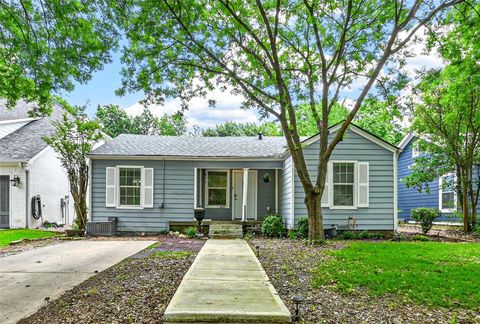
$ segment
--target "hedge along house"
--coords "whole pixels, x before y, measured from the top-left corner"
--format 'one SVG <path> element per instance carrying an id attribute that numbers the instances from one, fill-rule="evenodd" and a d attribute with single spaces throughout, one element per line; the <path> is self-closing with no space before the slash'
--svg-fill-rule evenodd
<path id="1" fill-rule="evenodd" d="M 277 212 L 281 214 L 288 228 L 294 228 L 299 218 L 307 215 L 302 186 L 293 166 L 283 137 L 181 137 L 130 135 L 121 135 L 90 152 L 92 178 L 90 191 L 91 221 L 106 221 L 110 217 L 117 217 L 117 231 L 138 232 L 158 232 L 168 230 L 174 224 L 187 224 L 193 222 L 193 207 L 205 207 L 207 221 L 262 221 L 266 214 Z M 394 231 L 396 224 L 396 165 L 398 149 L 352 124 L 344 139 L 335 149 L 329 163 L 327 188 L 322 203 L 326 226 L 335 225 L 344 229 L 353 222 L 356 229 Z M 318 136 L 304 139 L 304 151 L 310 174 L 315 179 L 318 156 Z M 331 127 L 330 134 L 336 133 L 339 127 Z"/>

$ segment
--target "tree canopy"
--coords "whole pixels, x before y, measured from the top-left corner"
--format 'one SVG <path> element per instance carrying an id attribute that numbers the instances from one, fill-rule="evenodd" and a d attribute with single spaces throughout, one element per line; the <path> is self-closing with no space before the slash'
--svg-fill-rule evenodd
<path id="1" fill-rule="evenodd" d="M 328 160 L 335 146 L 343 139 L 345 132 L 382 72 L 383 80 L 396 72 L 395 62 L 404 62 L 406 46 L 421 27 L 433 22 L 440 23 L 439 17 L 450 7 L 463 2 L 463 0 L 395 1 L 358 0 L 336 1 L 296 0 L 292 1 L 194 0 L 179 1 L 167 0 L 132 1 L 111 1 L 116 24 L 120 26 L 129 42 L 124 51 L 123 84 L 119 92 L 143 90 L 147 96 L 147 102 L 161 102 L 167 97 L 179 97 L 186 105 L 193 96 L 205 96 L 207 91 L 217 87 L 244 96 L 244 108 L 257 108 L 261 117 L 274 115 L 279 121 L 296 169 L 306 196 L 309 224 L 309 239 L 323 239 L 323 221 L 320 201 L 324 190 Z M 310 108 L 320 134 L 318 166 L 314 175 L 309 173 L 303 153 L 295 111 L 302 104 Z M 352 108 L 331 141 L 327 141 L 331 110 L 354 81 L 359 81 L 360 85 Z"/>
<path id="2" fill-rule="evenodd" d="M 103 106 L 98 106 L 96 113 L 96 119 L 102 127 L 103 131 L 111 137 L 115 137 L 121 134 L 161 135 L 167 135 L 176 136 L 186 134 L 186 121 L 183 113 L 179 112 L 170 115 L 166 114 L 159 117 L 154 115 L 148 108 L 144 108 L 141 114 L 133 117 L 127 114 L 125 110 L 116 105 L 107 105 Z"/>
<path id="3" fill-rule="evenodd" d="M 108 21 L 101 17 L 108 14 L 108 7 L 103 1 L 91 0 L 82 1 L 78 0 L 64 1 L 58 0 L 14 1 L 2 1 L 0 5 L 0 35 L 1 39 L 0 54 L 0 97 L 7 99 L 9 105 L 13 106 L 17 100 L 35 101 L 39 104 L 41 113 L 50 112 L 53 96 L 63 90 L 69 91 L 73 89 L 73 81 L 84 82 L 90 80 L 93 72 L 101 69 L 104 64 L 111 61 L 111 50 L 117 46 L 119 35 Z"/>
<path id="4" fill-rule="evenodd" d="M 202 131 L 202 136 L 210 137 L 217 136 L 223 137 L 226 136 L 255 136 L 260 133 L 264 134 L 266 136 L 280 136 L 281 134 L 280 128 L 277 123 L 273 122 L 265 122 L 259 125 L 252 123 L 239 123 L 228 121 L 224 123 L 217 125 L 214 127 L 208 128 Z"/>

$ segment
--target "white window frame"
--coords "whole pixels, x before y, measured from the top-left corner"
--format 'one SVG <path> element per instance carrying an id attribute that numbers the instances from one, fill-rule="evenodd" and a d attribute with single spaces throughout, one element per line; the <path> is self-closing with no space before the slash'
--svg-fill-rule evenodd
<path id="1" fill-rule="evenodd" d="M 454 178 L 454 182 L 456 182 L 457 181 L 456 174 L 452 173 L 448 173 L 438 178 L 440 179 L 439 180 L 439 210 L 443 213 L 452 213 L 456 211 L 457 209 L 457 194 L 455 190 L 455 186 L 451 191 L 444 191 L 447 192 L 453 192 L 454 196 L 454 207 L 452 208 L 443 208 L 443 191 L 444 193 L 443 186 L 443 178 L 446 177 L 453 176 Z"/>
<path id="2" fill-rule="evenodd" d="M 117 208 L 122 209 L 144 209 L 143 203 L 144 179 L 144 167 L 142 166 L 138 166 L 122 165 L 120 166 L 116 166 L 117 170 L 116 171 L 116 180 L 117 204 Z M 141 176 L 140 195 L 140 205 L 121 205 L 120 202 L 120 169 L 140 169 Z"/>
<path id="3" fill-rule="evenodd" d="M 205 198 L 204 196 L 205 204 L 205 208 L 229 208 L 230 204 L 230 170 L 226 169 L 206 169 L 205 178 Z M 209 205 L 208 202 L 208 195 L 209 189 L 224 189 L 224 187 L 209 187 L 208 184 L 208 176 L 209 172 L 222 172 L 226 173 L 227 177 L 227 184 L 225 189 L 226 191 L 226 204 L 224 205 Z"/>
<path id="4" fill-rule="evenodd" d="M 358 209 L 357 203 L 357 199 L 358 173 L 357 167 L 358 161 L 346 160 L 334 160 L 329 162 L 332 162 L 331 172 L 329 176 L 330 195 L 329 199 L 330 203 L 330 209 Z M 340 164 L 343 163 L 348 163 L 353 164 L 353 173 L 354 177 L 353 184 L 353 206 L 338 206 L 334 205 L 334 197 L 335 183 L 333 182 L 334 164 Z"/>

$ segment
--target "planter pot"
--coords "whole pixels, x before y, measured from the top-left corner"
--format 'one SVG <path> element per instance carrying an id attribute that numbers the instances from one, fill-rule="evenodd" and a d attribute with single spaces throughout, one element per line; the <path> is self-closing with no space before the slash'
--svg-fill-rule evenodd
<path id="1" fill-rule="evenodd" d="M 83 237 L 85 235 L 85 231 L 84 230 L 80 230 L 68 229 L 66 231 L 65 229 L 65 234 L 67 237 L 71 237 L 78 236 Z"/>

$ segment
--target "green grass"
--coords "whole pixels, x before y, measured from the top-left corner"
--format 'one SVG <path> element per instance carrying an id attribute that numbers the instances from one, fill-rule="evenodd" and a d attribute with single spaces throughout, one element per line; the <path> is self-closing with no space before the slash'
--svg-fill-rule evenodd
<path id="1" fill-rule="evenodd" d="M 0 230 L 0 246 L 6 246 L 10 244 L 10 242 L 22 239 L 46 238 L 57 236 L 62 234 L 60 233 L 52 232 L 48 231 L 31 229 L 11 229 L 9 230 Z"/>
<path id="2" fill-rule="evenodd" d="M 155 258 L 174 259 L 182 259 L 187 257 L 191 255 L 193 253 L 186 251 L 156 251 L 149 255 L 149 257 Z"/>
<path id="3" fill-rule="evenodd" d="M 352 293 L 356 287 L 363 287 L 370 295 L 377 296 L 388 294 L 393 294 L 411 301 L 431 306 L 440 306 L 452 308 L 458 307 L 480 311 L 480 244 L 470 243 L 407 242 L 398 243 L 394 242 L 371 243 L 357 242 L 348 245 L 345 249 L 330 252 L 333 258 L 320 264 L 313 276 L 313 287 L 335 283 L 335 288 L 345 293 Z"/>

